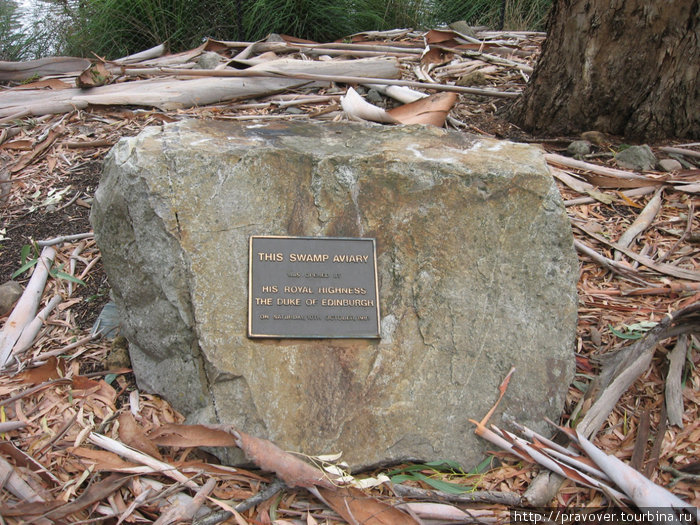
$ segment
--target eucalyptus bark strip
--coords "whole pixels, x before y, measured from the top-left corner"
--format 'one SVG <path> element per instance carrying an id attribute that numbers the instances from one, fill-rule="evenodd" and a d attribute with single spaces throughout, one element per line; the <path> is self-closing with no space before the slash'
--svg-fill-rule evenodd
<path id="1" fill-rule="evenodd" d="M 584 170 L 604 176 L 622 179 L 636 180 L 648 182 L 659 182 L 644 176 L 637 173 L 607 167 L 594 164 L 557 154 L 548 154 L 544 154 L 545 160 L 549 163 L 566 167 Z"/>
<path id="2" fill-rule="evenodd" d="M 661 208 L 662 202 L 662 188 L 659 188 L 654 195 L 649 201 L 637 218 L 630 226 L 620 237 L 617 242 L 617 245 L 627 249 L 635 238 L 650 226 Z M 622 253 L 617 249 L 614 256 L 614 260 L 621 260 Z"/>
<path id="3" fill-rule="evenodd" d="M 682 374 L 688 348 L 688 335 L 681 335 L 673 349 L 668 355 L 669 363 L 669 368 L 666 380 L 665 391 L 665 401 L 667 409 L 667 416 L 670 424 L 683 428 L 683 418 L 684 408 L 682 392 Z"/>
<path id="4" fill-rule="evenodd" d="M 13 347 L 21 335 L 26 326 L 31 322 L 37 311 L 44 289 L 56 252 L 52 247 L 45 247 L 42 251 L 31 278 L 26 288 L 6 322 L 0 335 L 0 371 L 5 367 Z"/>
<path id="5" fill-rule="evenodd" d="M 675 147 L 660 147 L 659 150 L 666 153 L 670 153 L 687 156 L 698 158 L 700 158 L 700 152 L 688 149 Z"/>
<path id="6" fill-rule="evenodd" d="M 182 76 L 224 78 L 267 77 L 298 79 L 329 82 L 337 82 L 354 84 L 363 83 L 403 86 L 486 96 L 505 98 L 514 98 L 519 96 L 519 92 L 510 92 L 451 85 L 435 84 L 431 83 L 372 77 L 341 75 L 329 75 L 277 70 L 273 69 L 263 69 L 255 70 L 251 68 L 244 70 L 182 70 L 170 68 L 123 68 L 123 74 L 165 76 L 177 75 Z M 357 61 L 348 62 L 346 68 Z M 267 62 L 264 66 L 271 66 Z"/>
<path id="7" fill-rule="evenodd" d="M 41 328 L 46 321 L 49 315 L 62 301 L 62 297 L 59 295 L 55 295 L 49 302 L 34 318 L 31 322 L 26 325 L 14 346 L 12 353 L 16 355 L 22 353 L 30 348 L 33 344 L 35 339 Z"/>

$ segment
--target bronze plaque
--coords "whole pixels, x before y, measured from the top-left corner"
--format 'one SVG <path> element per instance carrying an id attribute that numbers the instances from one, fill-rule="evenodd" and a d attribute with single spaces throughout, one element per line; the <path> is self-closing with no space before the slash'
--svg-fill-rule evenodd
<path id="1" fill-rule="evenodd" d="M 379 302 L 377 281 L 375 240 L 370 238 L 251 236 L 249 244 L 249 291 L 248 336 L 266 338 L 378 338 L 380 331 Z"/>

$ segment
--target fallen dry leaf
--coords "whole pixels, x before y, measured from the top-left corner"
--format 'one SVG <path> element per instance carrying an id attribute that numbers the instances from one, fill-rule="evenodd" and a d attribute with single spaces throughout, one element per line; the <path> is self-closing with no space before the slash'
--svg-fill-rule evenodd
<path id="1" fill-rule="evenodd" d="M 48 89 L 65 89 L 73 87 L 72 85 L 59 79 L 55 78 L 46 79 L 17 86 L 12 88 L 14 90 Z"/>
<path id="2" fill-rule="evenodd" d="M 102 62 L 96 62 L 83 71 L 76 80 L 76 86 L 83 89 L 106 85 L 112 81 L 112 74 L 110 73 Z"/>
<path id="3" fill-rule="evenodd" d="M 264 439 L 255 437 L 229 427 L 229 431 L 236 439 L 237 446 L 243 450 L 247 457 L 253 461 L 258 467 L 264 470 L 275 472 L 280 479 L 289 487 L 308 487 L 317 486 L 329 488 L 335 487 L 331 480 L 329 475 L 289 453 L 284 451 L 269 441 Z"/>
<path id="4" fill-rule="evenodd" d="M 129 412 L 124 412 L 118 417 L 119 425 L 119 438 L 123 443 L 160 460 L 163 459 L 155 444 L 148 438 L 142 429 L 137 423 L 133 415 Z"/>
<path id="5" fill-rule="evenodd" d="M 233 447 L 237 446 L 234 436 L 222 429 L 213 428 L 202 425 L 191 425 L 169 424 L 158 428 L 149 434 L 149 439 L 156 445 L 161 446 L 182 447 L 182 448 L 203 446 L 212 447 Z"/>
<path id="6" fill-rule="evenodd" d="M 412 516 L 393 506 L 366 495 L 357 489 L 343 488 L 330 489 L 319 487 L 313 491 L 330 507 L 351 524 L 374 525 L 410 525 L 419 523 Z"/>
<path id="7" fill-rule="evenodd" d="M 98 471 L 115 471 L 131 469 L 141 466 L 135 463 L 128 462 L 120 458 L 117 454 L 103 450 L 99 450 L 83 447 L 71 448 L 70 452 L 76 456 L 84 459 L 91 463 L 93 463 Z"/>
<path id="8" fill-rule="evenodd" d="M 38 367 L 26 370 L 19 374 L 18 378 L 21 383 L 28 384 L 40 384 L 44 382 L 62 377 L 64 370 L 59 370 L 59 363 L 57 357 L 51 357 L 46 363 Z"/>

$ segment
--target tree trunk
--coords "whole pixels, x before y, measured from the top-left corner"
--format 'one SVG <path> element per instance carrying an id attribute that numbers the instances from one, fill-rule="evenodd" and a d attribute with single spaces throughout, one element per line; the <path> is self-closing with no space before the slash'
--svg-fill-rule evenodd
<path id="1" fill-rule="evenodd" d="M 509 119 L 524 129 L 538 135 L 565 135 L 590 130 L 595 130 L 639 140 L 650 140 L 671 137 L 700 137 L 700 9 L 698 0 L 555 0 L 548 22 L 548 36 L 543 46 L 542 54 L 524 94 L 507 111 Z"/>

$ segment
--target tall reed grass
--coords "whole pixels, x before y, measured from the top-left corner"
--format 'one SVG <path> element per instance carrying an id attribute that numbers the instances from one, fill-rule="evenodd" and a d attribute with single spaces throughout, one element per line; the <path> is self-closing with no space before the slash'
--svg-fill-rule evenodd
<path id="1" fill-rule="evenodd" d="M 66 37 L 66 51 L 73 55 L 85 55 L 91 52 L 109 58 L 127 55 L 166 42 L 172 51 L 177 51 L 195 47 L 207 36 L 225 39 L 237 39 L 244 36 L 239 33 L 241 13 L 236 11 L 241 2 L 233 0 L 221 0 L 217 2 L 209 2 L 193 0 L 93 0 L 89 2 L 80 2 L 73 13 L 73 23 Z"/>
<path id="2" fill-rule="evenodd" d="M 17 61 L 30 59 L 50 54 L 53 49 L 55 31 L 43 20 L 35 20 L 27 23 L 21 19 L 21 11 L 17 2 L 10 0 L 0 0 L 0 60 L 9 61 Z"/>
<path id="3" fill-rule="evenodd" d="M 449 23 L 459 20 L 463 20 L 473 26 L 486 26 L 491 28 L 517 30 L 544 30 L 552 0 L 466 0 L 462 1 L 450 0 L 434 0 L 435 16 L 440 22 Z"/>
<path id="4" fill-rule="evenodd" d="M 41 42 L 51 42 L 51 51 L 78 56 L 100 56 L 111 59 L 137 52 L 164 42 L 175 52 L 195 47 L 206 37 L 228 40 L 256 40 L 274 32 L 319 41 L 332 41 L 361 31 L 403 28 L 425 29 L 463 19 L 470 24 L 499 28 L 503 14 L 506 29 L 543 29 L 551 0 L 208 0 L 34 0 L 54 4 L 62 9 L 61 17 L 47 17 L 42 28 L 36 25 L 31 35 L 21 34 L 12 18 L 14 1 L 0 1 L 0 54 L 9 59 L 26 59 L 28 54 L 41 55 Z M 34 38 L 34 48 L 25 44 Z"/>

